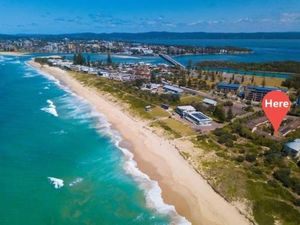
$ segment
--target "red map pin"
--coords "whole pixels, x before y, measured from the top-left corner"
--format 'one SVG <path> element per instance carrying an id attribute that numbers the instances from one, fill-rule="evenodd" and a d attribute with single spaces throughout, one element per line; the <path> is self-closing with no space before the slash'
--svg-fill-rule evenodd
<path id="1" fill-rule="evenodd" d="M 262 107 L 267 117 L 271 123 L 274 129 L 274 136 L 277 136 L 280 125 L 282 122 L 284 118 L 290 109 L 291 105 L 291 103 L 287 94 L 281 91 L 272 91 L 265 95 L 262 101 Z"/>

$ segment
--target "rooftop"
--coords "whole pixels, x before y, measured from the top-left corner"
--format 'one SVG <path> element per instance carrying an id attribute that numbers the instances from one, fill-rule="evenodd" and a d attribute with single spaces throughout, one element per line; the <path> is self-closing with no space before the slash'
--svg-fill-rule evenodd
<path id="1" fill-rule="evenodd" d="M 193 117 L 199 121 L 212 121 L 212 119 L 201 112 L 192 112 L 188 114 Z"/>
<path id="2" fill-rule="evenodd" d="M 217 101 L 207 98 L 204 98 L 203 100 L 203 104 L 204 103 L 216 106 L 217 105 Z"/>
<path id="3" fill-rule="evenodd" d="M 240 86 L 240 84 L 229 83 L 221 82 L 217 84 L 217 87 L 224 88 L 234 88 L 238 89 Z"/>
<path id="4" fill-rule="evenodd" d="M 300 139 L 295 139 L 294 141 L 286 143 L 285 145 L 289 148 L 294 150 L 300 152 Z"/>
<path id="5" fill-rule="evenodd" d="M 184 105 L 186 106 L 177 106 L 178 109 L 185 111 L 196 111 L 196 110 L 193 106 L 189 105 Z"/>
<path id="6" fill-rule="evenodd" d="M 182 90 L 181 88 L 169 85 L 164 85 L 163 88 L 173 91 L 179 92 L 183 92 L 183 88 Z"/>
<path id="7" fill-rule="evenodd" d="M 248 89 L 252 89 L 258 91 L 269 91 L 280 90 L 285 92 L 288 90 L 285 88 L 281 88 L 269 86 L 247 86 Z"/>

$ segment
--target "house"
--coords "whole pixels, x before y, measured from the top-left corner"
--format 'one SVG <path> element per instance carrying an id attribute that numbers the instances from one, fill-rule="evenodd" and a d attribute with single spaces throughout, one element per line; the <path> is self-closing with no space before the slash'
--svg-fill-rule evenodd
<path id="1" fill-rule="evenodd" d="M 284 151 L 294 157 L 299 157 L 300 155 L 300 139 L 295 139 L 294 141 L 286 143 L 284 146 Z"/>
<path id="2" fill-rule="evenodd" d="M 184 118 L 189 121 L 197 125 L 206 126 L 210 126 L 212 121 L 212 119 L 201 112 L 189 112 L 185 114 Z"/>
<path id="3" fill-rule="evenodd" d="M 142 88 L 142 90 L 154 91 L 159 89 L 158 88 L 162 85 L 153 83 L 146 83 L 148 84 L 144 84 Z"/>
<path id="4" fill-rule="evenodd" d="M 189 105 L 185 105 L 187 106 L 177 106 L 175 110 L 181 117 L 185 117 L 183 116 L 187 113 L 196 112 L 196 110 L 193 106 Z"/>
<path id="5" fill-rule="evenodd" d="M 286 92 L 288 90 L 286 89 L 281 89 L 276 87 L 262 86 L 247 86 L 244 93 L 245 95 L 245 99 L 248 100 L 257 102 L 261 102 L 263 98 L 268 92 L 275 91 L 275 90 L 282 91 Z"/>
<path id="6" fill-rule="evenodd" d="M 240 89 L 240 84 L 235 84 L 229 83 L 221 82 L 217 84 L 216 87 L 219 92 L 225 93 L 229 93 L 229 92 L 237 94 L 239 87 Z"/>
<path id="7" fill-rule="evenodd" d="M 178 94 L 182 94 L 184 91 L 184 90 L 178 87 L 173 86 L 169 85 L 168 86 L 167 84 L 163 86 L 164 91 L 168 93 Z"/>
<path id="8" fill-rule="evenodd" d="M 205 106 L 215 106 L 213 107 L 217 106 L 217 101 L 207 98 L 204 98 L 202 102 Z"/>

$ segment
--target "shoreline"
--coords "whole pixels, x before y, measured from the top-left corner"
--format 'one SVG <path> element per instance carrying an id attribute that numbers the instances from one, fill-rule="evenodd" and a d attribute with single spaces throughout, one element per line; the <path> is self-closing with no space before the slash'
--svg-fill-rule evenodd
<path id="1" fill-rule="evenodd" d="M 23 56 L 27 54 L 28 53 L 22 52 L 14 52 L 4 51 L 6 52 L 0 51 L 0 55 L 9 56 Z"/>
<path id="2" fill-rule="evenodd" d="M 178 214 L 188 219 L 192 224 L 209 225 L 228 225 L 236 225 L 251 224 L 236 208 L 216 193 L 203 177 L 198 174 L 187 161 L 182 158 L 173 142 L 157 135 L 151 129 L 147 127 L 145 122 L 129 115 L 120 103 L 116 103 L 108 99 L 108 95 L 104 95 L 92 88 L 84 86 L 65 71 L 55 67 L 43 66 L 30 60 L 29 65 L 41 71 L 54 77 L 71 90 L 89 102 L 95 109 L 106 117 L 108 121 L 121 135 L 123 140 L 120 144 L 121 147 L 125 147 L 133 153 L 137 166 L 141 171 L 149 176 L 151 180 L 157 181 L 162 191 L 162 198 L 166 204 L 174 205 Z"/>

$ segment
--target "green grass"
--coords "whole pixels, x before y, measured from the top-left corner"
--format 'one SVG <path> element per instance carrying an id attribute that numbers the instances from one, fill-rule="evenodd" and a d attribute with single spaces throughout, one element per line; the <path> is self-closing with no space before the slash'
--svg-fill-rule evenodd
<path id="1" fill-rule="evenodd" d="M 253 213 L 255 220 L 260 224 L 265 225 L 273 225 L 275 220 L 278 219 L 284 223 L 281 224 L 291 225 L 295 225 L 300 224 L 300 214 L 299 210 L 295 209 L 287 200 L 291 200 L 294 198 L 290 194 L 279 186 L 277 187 L 273 187 L 269 184 L 264 183 L 260 182 L 255 182 L 249 179 L 247 188 L 248 192 L 248 198 L 253 200 Z"/>
<path id="2" fill-rule="evenodd" d="M 162 121 L 164 123 L 174 131 L 182 136 L 189 136 L 194 135 L 196 134 L 194 130 L 193 130 L 187 125 L 177 120 L 170 118 L 167 119 Z"/>
<path id="3" fill-rule="evenodd" d="M 182 123 L 174 119 L 170 118 L 162 120 L 161 120 L 151 123 L 151 126 L 164 128 L 163 129 L 170 135 L 174 137 L 172 138 L 177 138 L 184 137 L 188 136 L 195 135 L 195 133 L 189 126 Z"/>
<path id="4" fill-rule="evenodd" d="M 156 119 L 164 117 L 167 117 L 171 115 L 168 112 L 157 106 L 153 108 L 152 107 L 151 111 L 148 112 L 149 115 L 152 115 L 150 116 Z"/>
<path id="5" fill-rule="evenodd" d="M 197 103 L 202 101 L 203 99 L 203 97 L 194 95 L 185 95 L 180 98 L 180 103 L 185 105 L 189 105 L 194 102 L 196 102 Z"/>

